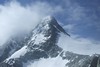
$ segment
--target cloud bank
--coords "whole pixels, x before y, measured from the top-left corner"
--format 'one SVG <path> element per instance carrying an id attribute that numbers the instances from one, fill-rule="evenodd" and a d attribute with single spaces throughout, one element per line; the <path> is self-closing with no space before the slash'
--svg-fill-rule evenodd
<path id="1" fill-rule="evenodd" d="M 100 35 L 99 37 L 100 31 L 100 27 L 99 29 L 100 25 L 99 12 L 98 14 L 99 10 L 99 7 L 98 9 L 99 5 L 98 2 L 94 1 L 96 2 L 92 1 L 94 2 L 90 1 L 87 1 L 87 4 L 86 1 L 82 1 L 72 0 L 65 0 L 67 1 L 63 0 L 66 2 L 64 2 L 65 4 L 65 8 L 64 13 L 66 14 L 64 14 L 66 18 L 65 21 L 66 24 L 70 24 L 75 25 L 73 29 L 72 30 L 74 31 L 71 31 L 72 33 L 77 34 L 83 37 L 86 37 L 98 40 L 99 42 L 100 39 Z M 91 7 L 90 5 L 91 3 Z"/>
<path id="2" fill-rule="evenodd" d="M 21 33 L 22 32 L 27 32 L 34 28 L 37 24 L 38 23 L 39 23 L 42 18 L 48 15 L 52 15 L 56 13 L 58 13 L 63 10 L 62 9 L 60 6 L 51 6 L 47 3 L 43 2 L 37 2 L 33 3 L 30 5 L 22 6 L 19 2 L 15 1 L 10 1 L 12 2 L 8 2 L 3 5 L 0 5 L 0 44 L 3 44 L 10 36 Z"/>
<path id="3" fill-rule="evenodd" d="M 100 30 L 99 32 L 100 23 L 99 25 L 100 20 L 97 18 L 99 18 L 97 14 L 98 14 L 96 10 L 95 11 L 93 5 L 92 8 L 94 9 L 91 9 L 91 7 L 87 7 L 82 5 L 82 4 L 75 0 L 76 1 L 68 0 L 64 0 L 64 6 L 65 8 L 63 13 L 62 14 L 64 13 L 65 22 L 64 23 L 66 24 L 63 24 L 63 28 L 67 31 L 68 31 L 68 32 L 71 36 L 70 38 L 65 36 L 66 35 L 62 35 L 59 41 L 58 45 L 63 48 L 63 49 L 67 51 L 71 51 L 75 53 L 84 54 L 90 55 L 96 53 L 100 54 L 100 44 L 99 40 L 100 36 L 99 37 Z M 91 2 L 87 2 L 90 4 L 91 4 Z M 82 0 L 81 2 L 83 3 Z"/>
<path id="4" fill-rule="evenodd" d="M 89 55 L 96 54 L 94 53 L 100 54 L 100 48 L 99 50 L 100 46 L 100 42 L 86 38 L 79 37 L 78 35 L 73 35 L 72 33 L 71 37 L 69 37 L 63 34 L 61 34 L 61 36 L 58 42 L 58 45 L 64 49 L 65 51 L 69 51 L 80 54 Z"/>
<path id="5" fill-rule="evenodd" d="M 50 58 L 44 59 L 46 58 L 42 58 L 39 60 L 34 62 L 30 62 L 25 65 L 24 67 L 65 67 L 66 63 L 70 61 L 66 60 L 63 59 L 59 56 L 55 58 Z"/>

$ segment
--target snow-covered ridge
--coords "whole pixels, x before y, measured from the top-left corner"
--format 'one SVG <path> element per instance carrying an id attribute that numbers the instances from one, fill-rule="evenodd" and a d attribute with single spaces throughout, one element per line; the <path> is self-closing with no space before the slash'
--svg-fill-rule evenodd
<path id="1" fill-rule="evenodd" d="M 48 16 L 44 18 L 43 18 L 41 23 L 45 25 L 47 24 L 52 25 L 60 32 L 61 32 L 69 36 L 70 36 L 58 23 L 56 19 L 52 16 Z"/>
<path id="2" fill-rule="evenodd" d="M 20 50 L 16 51 L 13 55 L 10 55 L 12 56 L 7 59 L 7 60 L 15 58 L 19 58 L 20 56 L 24 56 L 27 51 L 27 46 L 22 47 Z"/>

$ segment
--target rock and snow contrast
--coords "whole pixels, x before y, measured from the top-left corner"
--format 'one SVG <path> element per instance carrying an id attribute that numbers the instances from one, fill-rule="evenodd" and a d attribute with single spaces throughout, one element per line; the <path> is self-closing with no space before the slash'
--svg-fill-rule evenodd
<path id="1" fill-rule="evenodd" d="M 71 36 L 59 25 L 54 17 L 49 16 L 45 18 L 28 34 L 29 35 L 21 38 L 22 39 L 16 38 L 14 38 L 6 43 L 5 44 L 3 47 L 3 49 L 0 48 L 3 52 L 0 53 L 0 67 L 100 67 L 100 56 L 96 54 L 92 55 L 93 56 L 85 55 L 77 54 L 72 52 L 66 51 L 63 50 L 58 44 L 59 39 L 62 33 L 63 34 L 69 37 Z"/>

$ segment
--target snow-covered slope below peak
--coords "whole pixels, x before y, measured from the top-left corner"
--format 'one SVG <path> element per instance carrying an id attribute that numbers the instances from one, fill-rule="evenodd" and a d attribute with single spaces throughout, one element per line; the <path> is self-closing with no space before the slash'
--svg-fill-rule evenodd
<path id="1" fill-rule="evenodd" d="M 22 47 L 20 50 L 17 51 L 13 54 L 6 60 L 8 60 L 12 58 L 20 58 L 20 56 L 23 56 L 27 53 L 28 49 L 27 51 L 27 46 Z"/>

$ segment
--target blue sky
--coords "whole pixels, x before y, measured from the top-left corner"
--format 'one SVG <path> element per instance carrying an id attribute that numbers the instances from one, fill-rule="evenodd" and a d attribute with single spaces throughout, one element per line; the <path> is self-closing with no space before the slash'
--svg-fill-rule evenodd
<path id="1" fill-rule="evenodd" d="M 83 37 L 90 38 L 98 40 L 100 40 L 100 34 L 99 36 L 100 32 L 100 0 L 52 0 L 54 1 L 50 0 L 16 0 L 21 3 L 21 5 L 25 6 L 26 5 L 34 4 L 36 2 L 45 2 L 52 6 L 61 6 L 63 9 L 63 11 L 58 14 L 56 13 L 52 16 L 55 16 L 57 19 L 58 20 L 65 25 L 71 24 L 74 25 L 74 29 L 70 29 L 73 30 L 70 32 L 74 34 L 78 34 L 78 35 Z M 8 1 L 12 1 L 10 0 L 0 0 L 0 4 L 3 4 Z"/>
<path id="2" fill-rule="evenodd" d="M 100 32 L 100 0 L 52 0 L 54 1 L 50 0 L 17 0 L 24 5 L 28 4 L 33 3 L 36 1 L 46 2 L 52 6 L 60 6 L 64 9 L 63 10 L 61 13 L 53 15 L 58 19 L 56 20 L 58 20 L 64 24 L 65 25 L 70 24 L 74 25 L 74 29 L 70 29 L 73 31 L 71 33 L 77 34 L 83 37 L 90 38 L 98 40 L 100 40 L 100 34 L 99 36 Z"/>

